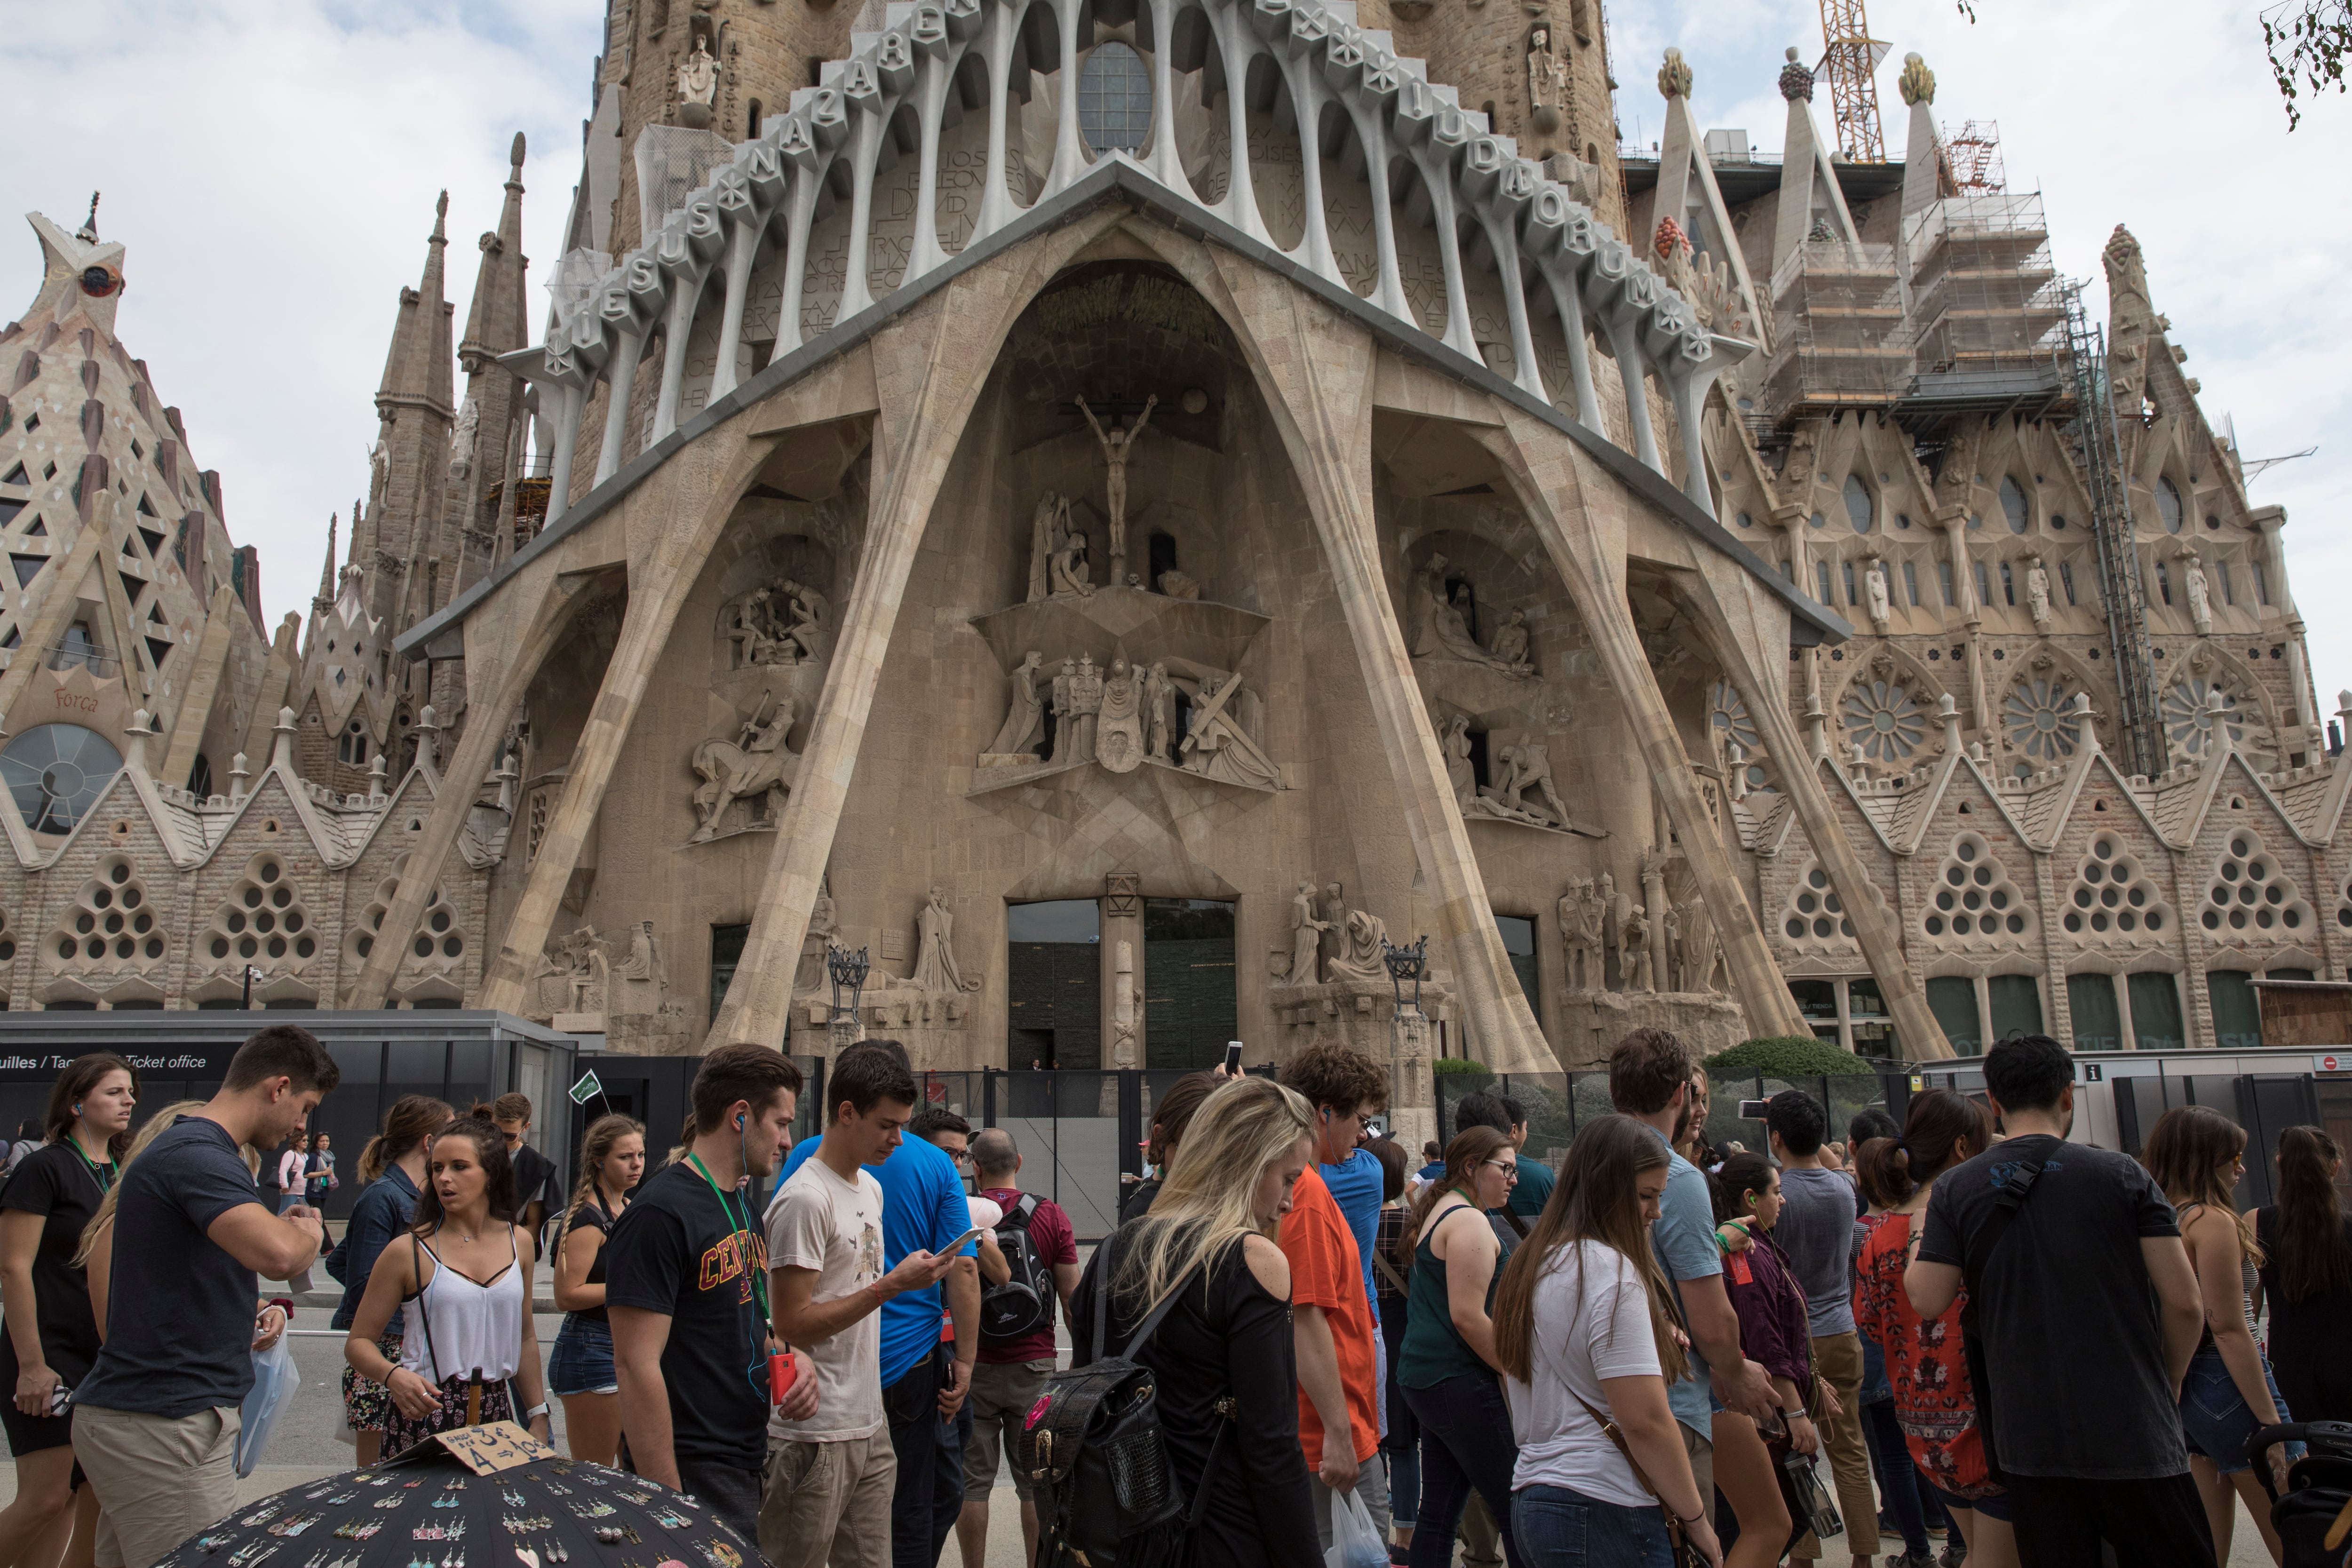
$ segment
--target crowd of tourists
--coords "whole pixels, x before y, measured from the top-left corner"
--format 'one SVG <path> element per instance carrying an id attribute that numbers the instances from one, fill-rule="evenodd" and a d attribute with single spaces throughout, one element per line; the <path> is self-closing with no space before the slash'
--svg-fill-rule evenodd
<path id="1" fill-rule="evenodd" d="M 2239 1213 L 2246 1135 L 2210 1107 L 2166 1111 L 2137 1159 L 2072 1141 L 2074 1067 L 2056 1041 L 2030 1036 L 1990 1051 L 1981 1097 L 1930 1089 L 1834 1132 L 1818 1099 L 1790 1089 L 1768 1102 L 1755 1149 L 1709 1145 L 1706 1077 L 1673 1033 L 1635 1029 L 1609 1058 L 1612 1114 L 1584 1122 L 1554 1165 L 1527 1153 L 1528 1113 L 1507 1096 L 1471 1094 L 1419 1169 L 1378 1127 L 1387 1076 L 1361 1053 L 1328 1042 L 1301 1048 L 1275 1078 L 1190 1074 L 1152 1106 L 1149 1175 L 1084 1262 L 1067 1214 L 1024 1186 L 1016 1139 L 925 1102 L 902 1046 L 867 1041 L 832 1061 L 816 1137 L 793 1144 L 802 1073 L 767 1047 L 730 1045 L 702 1059 L 678 1145 L 653 1158 L 642 1124 L 611 1114 L 588 1126 L 570 1192 L 530 1142 L 530 1102 L 513 1094 L 466 1112 L 425 1096 L 398 1100 L 354 1163 L 360 1194 L 331 1249 L 318 1205 L 340 1182 L 332 1145 L 308 1125 L 340 1073 L 308 1031 L 279 1025 L 246 1042 L 215 1097 L 139 1115 L 137 1072 L 116 1055 L 77 1058 L 8 1157 L 0 1199 L 0 1410 L 17 1479 L 0 1522 L 0 1568 L 148 1568 L 232 1507 L 240 1407 L 287 1318 L 258 1289 L 320 1265 L 342 1287 L 343 1407 L 363 1466 L 457 1427 L 514 1420 L 546 1442 L 558 1400 L 572 1458 L 621 1467 L 689 1494 L 775 1568 L 929 1568 L 949 1552 L 981 1568 L 999 1474 L 1009 1471 L 1027 1563 L 1300 1567 L 1504 1563 L 1514 1568 L 1756 1568 L 1833 1555 L 1859 1565 L 2067 1568 L 2101 1562 L 2207 1568 L 2229 1559 L 2241 1502 L 2280 1560 L 2248 1439 L 2284 1420 L 2352 1419 L 2352 1227 L 2339 1196 L 2343 1151 L 2317 1127 L 2280 1137 L 2274 1203 Z M 543 1353 L 531 1311 L 541 1261 L 562 1327 Z M 2261 1455 L 2279 1485 L 2295 1446 Z"/>

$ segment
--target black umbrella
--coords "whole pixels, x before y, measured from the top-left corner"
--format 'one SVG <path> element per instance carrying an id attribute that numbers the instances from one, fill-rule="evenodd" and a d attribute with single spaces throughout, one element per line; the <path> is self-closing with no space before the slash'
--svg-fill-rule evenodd
<path id="1" fill-rule="evenodd" d="M 560 1568 L 600 1564 L 624 1568 L 760 1568 L 757 1550 L 686 1495 L 625 1471 L 555 1458 L 540 1458 L 489 1474 L 477 1474 L 436 1441 L 423 1445 L 388 1464 L 314 1480 L 242 1507 L 177 1547 L 157 1568 Z"/>

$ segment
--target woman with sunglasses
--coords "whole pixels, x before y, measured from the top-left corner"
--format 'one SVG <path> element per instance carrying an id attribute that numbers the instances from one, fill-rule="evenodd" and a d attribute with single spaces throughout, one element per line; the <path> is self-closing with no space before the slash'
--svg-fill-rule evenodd
<path id="1" fill-rule="evenodd" d="M 1447 1146 L 1444 1176 L 1424 1191 L 1401 1244 L 1413 1258 L 1408 1286 L 1409 1320 L 1400 1352 L 1397 1381 L 1421 1427 L 1422 1498 L 1409 1559 L 1413 1568 L 1443 1568 L 1452 1561 L 1456 1530 L 1473 1490 L 1483 1497 L 1497 1523 L 1502 1545 L 1510 1568 L 1521 1568 L 1525 1561 L 1508 1527 L 1517 1448 L 1501 1385 L 1491 1308 L 1501 1246 L 1486 1215 L 1507 1205 L 1517 1178 L 1516 1152 L 1507 1133 L 1481 1125 L 1460 1131 Z"/>

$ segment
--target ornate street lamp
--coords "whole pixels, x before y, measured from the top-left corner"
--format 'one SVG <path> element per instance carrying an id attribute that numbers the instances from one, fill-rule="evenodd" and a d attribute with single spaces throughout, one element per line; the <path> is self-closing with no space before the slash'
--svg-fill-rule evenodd
<path id="1" fill-rule="evenodd" d="M 856 1031 L 862 989 L 872 965 L 865 946 L 853 952 L 839 944 L 828 942 L 825 964 L 833 990 L 828 1033 L 835 1037 L 837 1044 L 848 1042 L 839 1039 L 840 1035 L 854 1035 Z M 845 989 L 850 999 L 845 1010 L 842 1001 Z"/>
<path id="2" fill-rule="evenodd" d="M 1405 1031 L 1424 1027 L 1420 1004 L 1421 983 L 1427 967 L 1426 949 L 1427 936 L 1423 933 L 1412 946 L 1399 946 L 1382 936 L 1382 960 L 1391 980 L 1395 1004 L 1391 1019 L 1390 1124 L 1393 1130 L 1402 1105 L 1402 1058 Z M 1405 996 L 1404 984 L 1410 979 L 1412 988 L 1410 1000 Z"/>

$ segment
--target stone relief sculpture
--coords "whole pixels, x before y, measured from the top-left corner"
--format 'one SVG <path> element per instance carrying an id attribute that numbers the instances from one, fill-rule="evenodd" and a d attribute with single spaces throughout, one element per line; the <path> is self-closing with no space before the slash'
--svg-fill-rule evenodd
<path id="1" fill-rule="evenodd" d="M 1656 966 L 1669 991 L 1680 992 L 1688 988 L 1683 984 L 1686 951 L 1677 911 L 1670 905 L 1662 912 L 1659 945 L 1661 950 Z"/>
<path id="2" fill-rule="evenodd" d="M 836 930 L 836 914 L 827 876 L 821 878 L 819 891 L 812 910 L 807 933 L 804 937 L 795 971 L 794 990 L 796 994 L 820 993 L 825 989 L 830 980 L 825 963 L 827 950 Z"/>
<path id="3" fill-rule="evenodd" d="M 1891 619 L 1891 597 L 1886 573 L 1883 560 L 1874 556 L 1870 559 L 1864 579 L 1869 616 L 1876 630 L 1884 636 Z"/>
<path id="4" fill-rule="evenodd" d="M 1177 569 L 1170 568 L 1160 574 L 1157 587 L 1163 595 L 1181 600 L 1197 601 L 1201 595 L 1201 585 L 1197 580 Z"/>
<path id="5" fill-rule="evenodd" d="M 1280 773 L 1249 732 L 1243 720 L 1244 699 L 1253 700 L 1236 673 L 1203 680 L 1191 716 L 1190 730 L 1181 745 L 1185 769 L 1222 782 L 1266 788 L 1281 788 Z"/>
<path id="6" fill-rule="evenodd" d="M 2210 634 L 2212 621 L 2209 584 L 2198 552 L 2185 550 L 2178 558 L 2182 562 L 2185 588 L 2193 623 L 2199 634 Z"/>
<path id="7" fill-rule="evenodd" d="M 1654 990 L 1648 918 L 1642 905 L 1633 904 L 1625 913 L 1620 927 L 1620 961 L 1621 990 L 1647 992 Z"/>
<path id="8" fill-rule="evenodd" d="M 1386 936 L 1384 921 L 1368 911 L 1359 910 L 1348 911 L 1343 946 L 1328 963 L 1327 979 L 1330 982 L 1376 982 L 1384 985 L 1390 984 L 1382 951 Z"/>
<path id="9" fill-rule="evenodd" d="M 2049 575 L 2042 564 L 2042 558 L 2037 555 L 2030 558 L 2026 581 L 2029 610 L 2036 626 L 2046 626 L 2052 616 Z"/>
<path id="10" fill-rule="evenodd" d="M 1108 676 L 1104 679 L 1094 742 L 1097 760 L 1113 773 L 1130 773 L 1142 763 L 1146 742 L 1141 706 L 1142 672 L 1129 666 L 1125 658 L 1115 658 Z"/>
<path id="11" fill-rule="evenodd" d="M 477 448 L 481 410 L 477 398 L 470 392 L 461 405 L 451 436 L 449 472 L 451 479 L 462 480 L 470 474 Z"/>
<path id="12" fill-rule="evenodd" d="M 717 836 L 730 806 L 739 800 L 764 801 L 765 817 L 745 826 L 771 829 L 777 824 L 793 780 L 800 754 L 788 749 L 785 740 L 797 715 L 797 703 L 789 691 L 765 694 L 758 710 L 740 728 L 735 739 L 711 738 L 698 744 L 690 764 L 703 781 L 692 796 L 698 817 L 698 827 L 689 842 L 705 842 Z"/>
<path id="13" fill-rule="evenodd" d="M 610 971 L 614 978 L 647 983 L 665 988 L 668 982 L 659 955 L 653 921 L 637 921 L 631 929 L 628 955 Z"/>
<path id="14" fill-rule="evenodd" d="M 1573 883 L 1559 902 L 1558 916 L 1562 936 L 1569 987 L 1576 991 L 1603 990 L 1602 941 L 1605 910 L 1591 879 Z"/>
<path id="15" fill-rule="evenodd" d="M 1088 655 L 1081 654 L 1070 684 L 1070 705 L 1072 738 L 1069 760 L 1077 763 L 1096 762 L 1098 720 L 1105 695 L 1105 680 Z"/>
<path id="16" fill-rule="evenodd" d="M 1084 532 L 1072 526 L 1062 531 L 1051 557 L 1050 594 L 1055 595 L 1090 596 L 1094 592 L 1087 553 L 1088 542 Z M 1065 501 L 1063 516 L 1066 522 L 1066 505 Z"/>
<path id="17" fill-rule="evenodd" d="M 1292 950 L 1288 979 L 1292 984 L 1315 984 L 1318 973 L 1318 957 L 1321 934 L 1332 929 L 1329 923 L 1317 918 L 1314 884 L 1301 881 L 1294 900 Z"/>
<path id="18" fill-rule="evenodd" d="M 1468 737 L 1468 717 L 1457 714 L 1444 727 L 1440 735 L 1441 748 L 1445 757 L 1448 781 L 1458 805 L 1466 816 L 1481 807 L 1471 755 L 1472 748 Z"/>
<path id="19" fill-rule="evenodd" d="M 1543 826 L 1566 827 L 1570 818 L 1552 779 L 1547 742 L 1529 734 L 1501 749 L 1500 760 L 1504 765 L 1503 783 L 1491 791 L 1497 802 L 1507 811 Z M 1527 804 L 1521 797 L 1529 791 L 1539 792 L 1549 810 Z"/>
<path id="20" fill-rule="evenodd" d="M 918 917 L 919 949 L 912 982 L 927 993 L 963 993 L 979 991 L 982 982 L 977 978 L 966 980 L 961 973 L 952 945 L 953 916 L 946 905 L 942 889 L 935 885 L 929 890 L 929 899 Z"/>
<path id="21" fill-rule="evenodd" d="M 1530 31 L 1527 56 L 1531 129 L 1546 134 L 1558 131 L 1567 87 L 1567 68 L 1552 46 L 1549 27 L 1539 23 Z"/>
<path id="22" fill-rule="evenodd" d="M 1075 724 L 1073 716 L 1072 697 L 1076 670 L 1076 659 L 1066 657 L 1050 687 L 1051 711 L 1055 721 L 1054 742 L 1049 762 L 1057 766 L 1072 760 Z"/>
<path id="23" fill-rule="evenodd" d="M 1060 544 L 1061 521 L 1067 504 L 1051 489 L 1045 491 L 1033 514 L 1033 522 L 1027 601 L 1034 603 L 1045 598 L 1053 592 L 1051 572 L 1053 559 Z"/>
<path id="24" fill-rule="evenodd" d="M 606 1009 L 611 969 L 606 947 L 591 926 L 583 926 L 557 940 L 551 950 L 542 952 L 533 966 L 533 979 L 541 981 L 540 993 L 541 1004 L 551 1015 L 566 1016 L 579 1022 L 587 1032 L 602 1032 L 602 1020 Z M 585 1020 L 594 1019 L 594 1028 L 586 1028 Z"/>
<path id="25" fill-rule="evenodd" d="M 1132 454 L 1132 444 L 1144 431 L 1157 402 L 1156 394 L 1149 398 L 1132 427 L 1115 423 L 1107 432 L 1081 396 L 1076 402 L 1101 447 L 1107 462 L 1107 521 L 1110 579 L 1114 585 L 1124 581 L 1126 554 L 1127 464 Z"/>
<path id="26" fill-rule="evenodd" d="M 1458 600 L 1447 591 L 1446 569 L 1449 558 L 1434 552 L 1415 577 L 1412 653 L 1414 658 L 1451 658 L 1479 664 L 1512 675 L 1532 675 L 1532 667 L 1502 658 L 1477 643 L 1467 625 L 1467 584 Z"/>
<path id="27" fill-rule="evenodd" d="M 1034 760 L 1029 752 L 1042 726 L 1043 716 L 1034 681 L 1044 656 L 1037 650 L 1029 650 L 1023 662 L 1008 678 L 1010 702 L 1008 713 L 994 740 L 987 749 L 987 757 L 1026 763 Z"/>
<path id="28" fill-rule="evenodd" d="M 1514 609 L 1506 622 L 1496 633 L 1493 654 L 1518 672 L 1532 673 L 1533 666 L 1529 658 L 1530 638 L 1524 611 Z"/>
<path id="29" fill-rule="evenodd" d="M 1147 756 L 1152 760 L 1166 763 L 1171 761 L 1170 751 L 1175 688 L 1168 674 L 1164 661 L 1153 661 L 1144 679 L 1141 699 L 1142 715 L 1145 725 L 1145 748 Z"/>
<path id="30" fill-rule="evenodd" d="M 677 74 L 680 123 L 690 128 L 706 129 L 711 124 L 718 84 L 717 62 L 708 51 L 703 37 L 697 33 L 691 51 L 680 64 Z"/>
<path id="31" fill-rule="evenodd" d="M 1702 900 L 1695 896 L 1679 908 L 1684 955 L 1678 988 L 1685 993 L 1710 994 L 1715 991 L 1714 978 L 1718 961 L 1719 944 L 1714 922 Z"/>
<path id="32" fill-rule="evenodd" d="M 821 657 L 828 600 L 814 590 L 790 578 L 748 595 L 736 607 L 728 636 L 735 649 L 736 668 L 764 665 L 787 667 Z"/>

